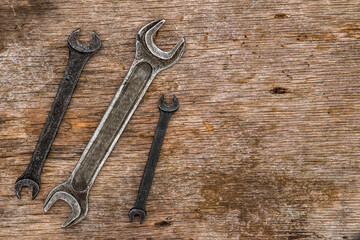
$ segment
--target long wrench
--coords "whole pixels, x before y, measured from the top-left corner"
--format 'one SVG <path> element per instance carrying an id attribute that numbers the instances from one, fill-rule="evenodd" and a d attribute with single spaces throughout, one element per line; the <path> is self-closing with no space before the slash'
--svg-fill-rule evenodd
<path id="1" fill-rule="evenodd" d="M 155 171 L 163 141 L 165 136 L 166 130 L 172 114 L 179 108 L 179 104 L 177 99 L 174 95 L 173 100 L 173 104 L 169 106 L 165 105 L 164 100 L 164 96 L 162 96 L 159 101 L 158 105 L 160 112 L 160 116 L 151 147 L 139 189 L 138 194 L 135 205 L 129 212 L 128 215 L 131 222 L 134 222 L 134 217 L 138 215 L 140 218 L 140 224 L 145 220 L 146 214 L 145 206 L 150 189 L 152 181 Z"/>
<path id="2" fill-rule="evenodd" d="M 29 164 L 28 166 L 21 176 L 16 180 L 15 187 L 15 191 L 18 198 L 21 199 L 21 189 L 26 186 L 32 188 L 32 200 L 36 197 L 40 188 L 40 177 L 42 169 L 62 120 L 70 101 L 80 75 L 88 59 L 97 51 L 98 51 L 101 45 L 101 41 L 98 35 L 94 31 L 92 34 L 92 39 L 89 45 L 82 45 L 78 42 L 79 30 L 78 28 L 68 37 L 69 57 L 67 66 L 50 111 Z"/>
<path id="3" fill-rule="evenodd" d="M 70 226 L 79 223 L 86 217 L 88 210 L 88 198 L 89 192 L 98 174 L 140 102 L 155 76 L 161 71 L 172 66 L 179 60 L 183 53 L 185 48 L 185 40 L 183 37 L 170 52 L 165 52 L 159 49 L 153 42 L 153 36 L 163 24 L 166 20 L 158 20 L 150 23 L 141 28 L 136 37 L 136 53 L 135 58 L 125 78 L 110 104 L 98 126 L 70 176 L 66 181 L 53 189 L 48 195 L 45 201 L 44 210 L 46 213 L 59 198 L 65 201 L 72 207 L 72 213 L 61 226 L 63 227 Z"/>

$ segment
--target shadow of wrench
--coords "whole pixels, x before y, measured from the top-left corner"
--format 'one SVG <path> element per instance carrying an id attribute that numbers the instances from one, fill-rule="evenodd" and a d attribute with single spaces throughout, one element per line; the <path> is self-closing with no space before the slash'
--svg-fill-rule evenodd
<path id="1" fill-rule="evenodd" d="M 164 96 L 162 96 L 159 101 L 158 105 L 160 112 L 160 116 L 151 147 L 139 189 L 138 194 L 135 205 L 129 212 L 128 215 L 131 222 L 133 222 L 135 216 L 140 216 L 140 224 L 145 220 L 146 214 L 145 208 L 146 202 L 150 189 L 152 181 L 155 171 L 163 141 L 165 136 L 166 130 L 172 114 L 179 108 L 179 103 L 176 97 L 173 95 L 173 104 L 169 106 L 165 105 L 164 100 Z"/>
<path id="2" fill-rule="evenodd" d="M 136 39 L 136 51 L 135 58 L 125 78 L 110 104 L 69 178 L 63 183 L 54 188 L 48 195 L 45 201 L 44 210 L 46 213 L 59 198 L 65 201 L 72 207 L 72 213 L 61 226 L 64 227 L 74 225 L 82 221 L 88 213 L 88 197 L 90 189 L 103 165 L 108 157 L 133 114 L 154 78 L 159 72 L 174 65 L 181 57 L 185 48 L 185 40 L 183 37 L 170 52 L 165 52 L 159 49 L 153 42 L 153 37 L 160 27 L 164 24 L 165 20 L 156 20 L 144 26 L 138 33 Z"/>
<path id="3" fill-rule="evenodd" d="M 74 90 L 83 68 L 90 57 L 97 51 L 98 51 L 101 45 L 101 41 L 98 35 L 94 31 L 92 34 L 92 38 L 89 45 L 82 45 L 78 42 L 79 30 L 78 28 L 68 37 L 69 57 L 67 66 L 50 111 L 35 149 L 27 168 L 21 176 L 16 180 L 15 187 L 15 191 L 18 198 L 21 199 L 21 189 L 26 186 L 32 188 L 32 200 L 36 197 L 40 188 L 40 177 L 42 169 L 62 120 L 70 101 Z"/>

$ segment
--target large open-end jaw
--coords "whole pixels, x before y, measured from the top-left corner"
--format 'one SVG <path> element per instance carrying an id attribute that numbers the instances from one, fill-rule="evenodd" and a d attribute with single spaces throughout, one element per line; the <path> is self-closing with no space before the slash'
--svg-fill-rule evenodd
<path id="1" fill-rule="evenodd" d="M 47 212 L 52 206 L 56 201 L 60 199 L 65 201 L 69 204 L 72 209 L 72 213 L 70 215 L 66 220 L 61 226 L 64 227 L 68 227 L 76 224 L 82 221 L 86 217 L 88 210 L 88 195 L 86 191 L 82 192 L 78 192 L 74 190 L 68 182 L 66 182 L 54 188 L 48 195 L 45 201 L 44 206 L 44 211 Z"/>
<path id="2" fill-rule="evenodd" d="M 69 46 L 70 46 L 74 49 L 79 52 L 86 53 L 95 53 L 101 46 L 101 42 L 100 38 L 95 31 L 92 34 L 92 38 L 89 44 L 87 45 L 81 45 L 78 40 L 80 29 L 77 29 L 69 36 L 68 41 Z"/>
<path id="3" fill-rule="evenodd" d="M 185 48 L 185 38 L 181 38 L 180 40 L 172 50 L 168 52 L 163 51 L 156 46 L 153 40 L 153 37 L 165 22 L 164 18 L 159 20 L 156 20 L 146 25 L 139 30 L 137 37 L 137 58 L 145 58 L 156 66 L 161 70 L 168 68 L 174 65 L 180 59 L 184 52 Z"/>

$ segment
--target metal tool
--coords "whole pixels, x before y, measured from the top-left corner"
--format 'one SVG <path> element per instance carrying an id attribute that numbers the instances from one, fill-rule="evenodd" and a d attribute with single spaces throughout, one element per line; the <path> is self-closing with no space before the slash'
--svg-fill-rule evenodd
<path id="1" fill-rule="evenodd" d="M 157 47 L 153 41 L 153 36 L 163 24 L 166 20 L 158 20 L 152 22 L 141 28 L 136 37 L 136 53 L 135 58 L 125 78 L 110 104 L 102 119 L 70 176 L 64 183 L 57 186 L 50 192 L 45 201 L 44 208 L 45 213 L 59 199 L 66 201 L 72 208 L 72 213 L 61 226 L 64 227 L 70 226 L 81 222 L 85 217 L 88 211 L 88 197 L 90 189 L 103 165 L 108 157 L 137 107 L 154 78 L 160 71 L 170 67 L 178 61 L 184 52 L 185 46 L 185 40 L 183 37 L 170 52 L 164 52 Z"/>
<path id="2" fill-rule="evenodd" d="M 150 189 L 152 181 L 155 171 L 163 141 L 165 136 L 166 130 L 172 114 L 179 108 L 179 104 L 175 95 L 173 98 L 173 104 L 170 106 L 166 106 L 164 103 L 164 96 L 162 96 L 159 101 L 158 106 L 160 110 L 160 116 L 159 120 L 154 137 L 148 157 L 138 193 L 137 199 L 134 207 L 128 213 L 130 221 L 133 222 L 135 216 L 140 216 L 140 224 L 145 220 L 146 214 L 145 208 L 146 202 Z"/>
<path id="3" fill-rule="evenodd" d="M 26 186 L 32 188 L 32 200 L 36 197 L 40 188 L 40 177 L 42 169 L 62 120 L 70 101 L 80 75 L 88 59 L 97 51 L 98 51 L 101 45 L 101 41 L 98 35 L 94 31 L 92 34 L 92 38 L 89 45 L 82 45 L 78 42 L 79 30 L 78 28 L 68 37 L 69 57 L 67 66 L 50 111 L 35 149 L 29 164 L 27 168 L 21 176 L 16 180 L 15 187 L 15 191 L 18 198 L 21 199 L 21 189 Z"/>

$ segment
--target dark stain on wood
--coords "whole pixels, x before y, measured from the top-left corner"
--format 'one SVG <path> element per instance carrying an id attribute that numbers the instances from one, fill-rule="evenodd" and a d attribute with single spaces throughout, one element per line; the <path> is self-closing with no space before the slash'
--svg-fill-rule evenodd
<path id="1" fill-rule="evenodd" d="M 0 115 L 0 125 L 6 123 L 5 117 L 4 117 Z"/>
<path id="2" fill-rule="evenodd" d="M 292 220 L 286 215 L 284 206 L 296 209 L 301 209 L 308 204 L 315 203 L 320 207 L 321 205 L 328 206 L 333 203 L 324 200 L 336 198 L 341 190 L 341 186 L 331 181 L 309 179 L 309 181 L 299 180 L 292 176 L 275 174 L 269 175 L 265 175 L 256 170 L 245 172 L 240 168 L 229 174 L 221 172 L 212 172 L 208 171 L 209 181 L 204 183 L 201 193 L 205 201 L 198 204 L 200 208 L 206 211 L 210 209 L 225 218 L 228 213 L 227 209 L 240 212 L 237 216 L 240 222 L 244 225 L 252 225 L 248 231 L 253 231 L 262 234 L 273 234 L 279 229 L 272 224 L 272 220 L 268 218 L 268 221 L 260 221 L 255 225 L 250 224 L 259 219 L 263 219 L 268 217 L 267 212 L 277 212 L 272 216 L 285 222 Z M 227 189 L 232 188 L 231 194 Z M 233 192 L 238 194 L 234 197 Z M 327 186 L 325 190 L 322 186 Z"/>
<path id="3" fill-rule="evenodd" d="M 6 46 L 6 43 L 5 42 L 0 40 L 0 53 L 4 51 L 5 51 L 6 47 L 5 49 Z"/>
<path id="4" fill-rule="evenodd" d="M 283 19 L 291 17 L 290 16 L 284 13 L 277 13 L 279 14 L 275 14 L 274 17 L 276 19 Z"/>
<path id="5" fill-rule="evenodd" d="M 340 32 L 346 34 L 345 37 L 355 39 L 359 39 L 360 37 L 360 25 L 358 24 L 354 25 L 347 25 L 343 27 L 340 28 Z"/>
<path id="6" fill-rule="evenodd" d="M 158 222 L 157 221 L 154 225 L 158 227 L 164 227 L 169 226 L 173 223 L 171 221 L 167 221 L 163 220 L 165 221 Z"/>
<path id="7" fill-rule="evenodd" d="M 298 35 L 297 40 L 300 41 L 309 41 L 320 42 L 333 43 L 337 41 L 337 39 L 335 35 L 331 33 L 327 32 L 326 33 L 322 32 L 317 32 L 315 33 L 302 33 Z"/>
<path id="8" fill-rule="evenodd" d="M 280 87 L 276 87 L 272 89 L 271 92 L 271 93 L 276 94 L 283 94 L 291 92 L 286 88 Z"/>
<path id="9" fill-rule="evenodd" d="M 46 12 L 57 9 L 57 6 L 52 2 L 54 1 L 46 0 L 28 0 L 28 4 L 20 4 L 17 6 L 13 8 L 14 15 L 19 18 L 23 16 L 31 17 L 32 16 L 38 16 L 42 15 Z"/>

